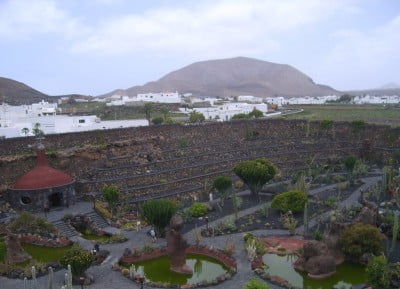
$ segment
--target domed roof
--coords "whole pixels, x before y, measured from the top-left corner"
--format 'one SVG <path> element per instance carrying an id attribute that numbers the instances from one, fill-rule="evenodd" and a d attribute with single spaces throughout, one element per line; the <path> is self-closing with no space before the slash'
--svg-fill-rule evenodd
<path id="1" fill-rule="evenodd" d="M 14 186 L 13 190 L 30 190 L 43 189 L 61 186 L 69 184 L 73 182 L 73 179 L 68 175 L 61 171 L 55 169 L 49 166 L 47 160 L 44 149 L 39 149 L 37 152 L 37 159 L 36 166 L 30 171 L 17 180 Z"/>

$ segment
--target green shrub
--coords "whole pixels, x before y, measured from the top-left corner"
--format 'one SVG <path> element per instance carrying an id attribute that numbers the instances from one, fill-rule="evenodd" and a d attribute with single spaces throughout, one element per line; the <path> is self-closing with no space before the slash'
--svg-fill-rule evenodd
<path id="1" fill-rule="evenodd" d="M 366 267 L 367 283 L 375 288 L 389 288 L 390 282 L 390 272 L 388 263 L 387 259 L 383 256 L 379 256 L 371 259 Z"/>
<path id="2" fill-rule="evenodd" d="M 346 169 L 350 172 L 351 172 L 355 169 L 354 168 L 357 161 L 357 157 L 353 156 L 349 156 L 345 158 L 344 162 Z"/>
<path id="3" fill-rule="evenodd" d="M 365 128 L 366 126 L 366 122 L 362 120 L 354 120 L 352 123 L 353 131 L 357 131 Z"/>
<path id="4" fill-rule="evenodd" d="M 365 253 L 371 253 L 375 255 L 379 255 L 383 250 L 383 244 L 381 235 L 379 231 L 375 226 L 357 223 L 352 225 L 345 228 L 341 235 L 339 240 L 341 248 L 344 254 L 350 259 L 356 261 Z"/>
<path id="5" fill-rule="evenodd" d="M 177 204 L 173 202 L 166 199 L 158 199 L 154 200 L 150 200 L 143 203 L 140 209 L 140 213 L 142 218 L 149 224 L 153 225 L 159 235 L 163 235 L 166 227 L 169 223 L 172 216 L 176 213 L 178 208 Z"/>
<path id="6" fill-rule="evenodd" d="M 204 203 L 194 202 L 188 209 L 188 214 L 192 217 L 200 217 L 206 215 L 208 211 L 207 207 Z"/>
<path id="7" fill-rule="evenodd" d="M 254 278 L 252 278 L 246 283 L 244 288 L 242 289 L 269 289 L 269 286 L 267 284 L 260 281 Z"/>
<path id="8" fill-rule="evenodd" d="M 260 256 L 264 255 L 266 252 L 266 250 L 263 241 L 260 239 L 255 237 L 251 234 L 247 234 L 243 237 L 245 238 L 246 245 L 245 243 L 245 248 L 247 248 L 253 245 L 255 246 L 256 250 L 256 254 Z"/>
<path id="9" fill-rule="evenodd" d="M 52 233 L 56 232 L 56 229 L 53 224 L 50 223 L 45 219 L 41 217 L 38 217 L 28 212 L 23 212 L 11 223 L 10 228 L 12 232 L 16 233 L 20 230 L 23 230 L 30 233 L 40 233 L 38 234 L 44 233 L 42 234 Z"/>
<path id="10" fill-rule="evenodd" d="M 234 171 L 237 176 L 248 186 L 250 190 L 253 195 L 258 196 L 259 191 L 261 191 L 262 187 L 269 181 L 273 179 L 277 171 L 275 167 L 272 163 L 265 159 L 257 159 L 250 161 L 244 161 L 239 163 L 234 167 Z"/>
<path id="11" fill-rule="evenodd" d="M 162 124 L 164 120 L 163 117 L 156 117 L 152 119 L 152 123 L 156 125 L 158 124 Z"/>
<path id="12" fill-rule="evenodd" d="M 94 260 L 95 259 L 94 255 L 90 253 L 90 252 L 83 249 L 79 245 L 75 244 L 71 249 L 66 252 L 64 256 L 60 259 L 60 263 L 63 267 L 67 268 L 68 265 L 71 265 L 71 270 L 73 275 L 76 276 L 82 276 L 84 273 L 90 266 Z"/>
<path id="13" fill-rule="evenodd" d="M 323 129 L 327 130 L 332 128 L 333 124 L 333 120 L 325 119 L 323 120 L 322 120 L 320 124 L 320 128 Z"/>
<path id="14" fill-rule="evenodd" d="M 230 177 L 224 176 L 219 176 L 214 179 L 213 187 L 218 191 L 220 198 L 223 204 L 224 200 L 228 198 L 228 196 L 229 192 L 232 187 L 232 181 Z"/>
<path id="15" fill-rule="evenodd" d="M 271 204 L 271 208 L 273 208 L 285 213 L 289 211 L 296 212 L 298 212 L 303 211 L 305 203 L 307 202 L 307 195 L 302 191 L 289 191 L 287 192 L 281 193 L 274 197 Z"/>

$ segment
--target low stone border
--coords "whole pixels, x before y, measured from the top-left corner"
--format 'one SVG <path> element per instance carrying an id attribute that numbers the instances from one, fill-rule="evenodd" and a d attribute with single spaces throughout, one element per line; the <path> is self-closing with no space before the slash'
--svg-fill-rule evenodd
<path id="1" fill-rule="evenodd" d="M 235 259 L 227 255 L 222 250 L 211 249 L 205 246 L 191 246 L 186 249 L 186 253 L 191 254 L 195 254 L 210 257 L 219 261 L 226 267 L 228 268 L 229 272 L 223 274 L 217 277 L 216 279 L 208 281 L 204 281 L 194 284 L 177 285 L 175 284 L 167 284 L 156 282 L 146 281 L 146 285 L 158 288 L 180 288 L 184 289 L 203 287 L 214 285 L 216 285 L 232 278 L 237 271 L 237 263 Z M 126 250 L 123 256 L 119 259 L 119 263 L 129 264 L 149 260 L 167 255 L 167 252 L 165 248 L 159 248 L 147 253 L 132 252 Z M 125 277 L 138 283 L 144 280 L 144 276 L 138 274 L 136 275 L 130 270 L 117 265 L 113 265 L 113 270 L 119 270 Z"/>
<path id="2" fill-rule="evenodd" d="M 54 239 L 43 238 L 43 237 L 37 235 L 27 234 L 14 234 L 14 235 L 18 240 L 21 243 L 25 243 L 30 244 L 47 247 L 54 247 L 52 248 L 59 247 L 64 247 L 72 244 L 73 242 L 66 238 L 62 237 Z"/>

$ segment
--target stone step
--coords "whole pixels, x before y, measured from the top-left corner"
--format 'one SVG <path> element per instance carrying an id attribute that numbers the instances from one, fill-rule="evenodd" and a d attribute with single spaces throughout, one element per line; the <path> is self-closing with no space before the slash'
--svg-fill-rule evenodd
<path id="1" fill-rule="evenodd" d="M 68 238 L 74 237 L 79 235 L 78 234 L 74 228 L 68 224 L 60 220 L 58 220 L 52 222 L 54 226 Z"/>
<path id="2" fill-rule="evenodd" d="M 108 227 L 109 225 L 99 214 L 93 211 L 85 214 L 86 215 L 92 219 L 95 223 L 97 227 L 102 228 Z"/>

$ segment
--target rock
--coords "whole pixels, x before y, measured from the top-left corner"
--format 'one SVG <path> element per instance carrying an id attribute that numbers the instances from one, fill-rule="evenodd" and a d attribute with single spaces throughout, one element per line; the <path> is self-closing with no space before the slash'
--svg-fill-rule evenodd
<path id="1" fill-rule="evenodd" d="M 308 259 L 304 266 L 305 271 L 314 276 L 329 274 L 336 271 L 336 267 L 335 260 L 332 256 L 328 255 L 317 255 L 319 256 L 314 256 Z"/>
<path id="2" fill-rule="evenodd" d="M 359 222 L 365 224 L 367 224 L 375 226 L 377 222 L 377 211 L 375 211 L 371 209 L 368 207 L 363 207 L 357 218 L 356 217 L 355 222 Z"/>
<path id="3" fill-rule="evenodd" d="M 332 254 L 328 247 L 325 243 L 321 241 L 317 241 L 313 240 L 306 243 L 303 248 L 303 253 L 297 261 L 293 264 L 296 269 L 307 272 L 311 277 L 318 278 L 319 275 L 323 276 L 331 274 L 336 271 L 336 263 L 335 258 Z"/>
<path id="4" fill-rule="evenodd" d="M 365 253 L 360 257 L 359 261 L 361 261 L 359 262 L 365 265 L 367 265 L 369 262 L 374 256 L 372 253 Z"/>

